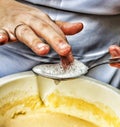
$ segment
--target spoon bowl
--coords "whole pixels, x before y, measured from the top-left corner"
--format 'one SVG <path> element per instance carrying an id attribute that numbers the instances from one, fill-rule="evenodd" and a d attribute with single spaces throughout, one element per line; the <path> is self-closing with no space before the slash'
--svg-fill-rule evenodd
<path id="1" fill-rule="evenodd" d="M 32 68 L 33 72 L 35 72 L 35 73 L 44 77 L 55 79 L 60 80 L 68 79 L 80 77 L 80 76 L 85 74 L 90 70 L 96 67 L 97 66 L 103 65 L 104 64 L 119 63 L 120 63 L 120 58 L 118 57 L 114 58 L 111 58 L 106 60 L 99 63 L 94 64 L 90 67 L 88 67 L 84 64 L 81 62 L 77 60 L 73 60 L 75 61 L 69 66 L 65 69 L 63 68 L 62 64 L 58 63 L 59 64 L 48 64 L 38 65 L 34 67 L 33 66 L 33 70 Z"/>

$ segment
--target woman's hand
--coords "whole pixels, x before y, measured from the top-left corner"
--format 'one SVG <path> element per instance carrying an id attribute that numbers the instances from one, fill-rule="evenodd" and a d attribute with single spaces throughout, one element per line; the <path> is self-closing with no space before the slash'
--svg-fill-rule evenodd
<path id="1" fill-rule="evenodd" d="M 77 33 L 82 30 L 83 26 L 82 23 L 70 23 L 58 21 L 52 21 L 49 16 L 44 13 L 38 9 L 25 5 L 13 0 L 0 0 L 0 44 L 3 44 L 9 42 L 14 42 L 18 40 L 22 42 L 32 49 L 37 55 L 46 55 L 49 51 L 51 46 L 61 57 L 62 55 L 62 61 L 64 65 L 69 64 L 74 60 L 73 55 L 72 57 L 71 47 L 68 43 L 66 39 L 65 35 L 72 35 Z M 40 38 L 43 38 L 47 43 L 47 44 L 43 42 Z"/>
<path id="2" fill-rule="evenodd" d="M 112 57 L 119 57 L 120 59 L 120 47 L 115 45 L 111 45 L 109 48 L 109 51 Z M 114 67 L 120 68 L 120 63 L 117 63 L 113 64 L 109 64 Z"/>

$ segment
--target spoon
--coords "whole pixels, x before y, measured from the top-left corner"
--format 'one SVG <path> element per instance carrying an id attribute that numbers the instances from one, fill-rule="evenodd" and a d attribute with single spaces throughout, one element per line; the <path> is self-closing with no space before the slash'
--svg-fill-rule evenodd
<path id="1" fill-rule="evenodd" d="M 111 58 L 99 63 L 97 63 L 91 66 L 92 67 L 87 67 L 86 65 L 81 62 L 77 60 L 73 60 L 75 61 L 69 66 L 65 69 L 61 66 L 63 65 L 59 63 L 60 64 L 48 64 L 38 65 L 34 67 L 33 66 L 33 70 L 32 68 L 33 72 L 37 74 L 45 77 L 59 80 L 68 79 L 80 77 L 80 76 L 85 74 L 90 70 L 98 66 L 105 64 L 120 63 L 120 57 L 114 57 L 116 58 Z"/>

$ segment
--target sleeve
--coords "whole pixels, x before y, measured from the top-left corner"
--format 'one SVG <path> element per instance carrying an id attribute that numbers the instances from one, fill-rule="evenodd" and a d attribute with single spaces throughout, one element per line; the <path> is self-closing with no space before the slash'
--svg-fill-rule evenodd
<path id="1" fill-rule="evenodd" d="M 120 14 L 120 0 L 43 0 L 45 1 L 41 0 L 24 0 L 30 2 L 34 4 L 46 6 L 59 9 L 63 10 L 76 12 L 81 13 L 93 14 L 102 15 L 115 15 Z"/>

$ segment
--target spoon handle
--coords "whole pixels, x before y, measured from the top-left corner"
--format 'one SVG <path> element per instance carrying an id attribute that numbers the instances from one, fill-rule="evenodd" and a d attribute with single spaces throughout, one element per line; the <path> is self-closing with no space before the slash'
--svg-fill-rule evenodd
<path id="1" fill-rule="evenodd" d="M 109 61 L 110 65 L 112 63 L 120 63 L 120 57 L 116 57 L 114 58 L 110 58 Z"/>
<path id="2" fill-rule="evenodd" d="M 98 66 L 105 64 L 109 64 L 116 63 L 120 63 L 120 57 L 116 57 L 114 58 L 110 58 L 107 60 L 103 61 L 99 63 L 93 64 L 90 68 L 89 66 L 89 70 L 90 70 Z"/>

